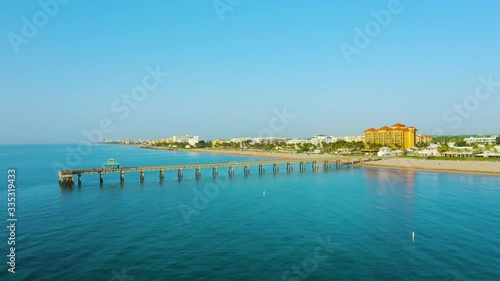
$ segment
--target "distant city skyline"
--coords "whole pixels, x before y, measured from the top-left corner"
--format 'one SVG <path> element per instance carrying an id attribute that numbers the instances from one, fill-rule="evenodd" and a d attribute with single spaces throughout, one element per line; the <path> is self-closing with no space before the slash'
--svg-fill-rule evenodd
<path id="1" fill-rule="evenodd" d="M 267 136 L 305 138 L 321 134 L 332 136 L 362 136 L 365 129 L 399 122 L 419 129 L 418 133 L 430 135 L 492 135 L 500 133 L 496 115 L 500 98 L 500 58 L 497 54 L 500 2 L 492 1 L 444 3 L 427 0 L 415 1 L 401 0 L 340 2 L 321 0 L 312 4 L 302 1 L 244 1 L 223 11 L 212 1 L 153 1 L 149 3 L 110 1 L 102 2 L 41 0 L 37 1 L 7 1 L 0 3 L 0 60 L 4 71 L 0 79 L 0 89 L 3 99 L 0 105 L 0 144 L 78 143 L 94 131 L 104 139 L 159 139 L 176 135 L 195 134 L 205 139 Z"/>

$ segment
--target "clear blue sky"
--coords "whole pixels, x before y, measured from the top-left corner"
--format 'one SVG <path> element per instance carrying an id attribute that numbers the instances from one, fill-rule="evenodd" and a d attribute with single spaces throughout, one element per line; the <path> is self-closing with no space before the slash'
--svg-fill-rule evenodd
<path id="1" fill-rule="evenodd" d="M 23 16 L 33 23 L 33 17 L 43 11 L 38 1 L 0 1 L 0 94 L 0 144 L 19 143 L 69 143 L 85 139 L 81 131 L 99 128 L 99 121 L 109 117 L 115 128 L 103 136 L 108 139 L 127 138 L 161 138 L 190 133 L 199 135 L 203 138 L 256 136 L 266 128 L 275 115 L 273 109 L 281 110 L 286 107 L 288 113 L 295 115 L 283 129 L 275 132 L 276 137 L 307 137 L 318 134 L 335 135 L 362 135 L 364 129 L 400 122 L 417 127 L 421 133 L 430 134 L 443 131 L 448 134 L 499 133 L 498 110 L 500 103 L 500 87 L 476 104 L 470 97 L 480 83 L 477 77 L 491 75 L 494 81 L 500 81 L 500 16 L 500 1 L 462 1 L 400 0 L 401 9 L 372 39 L 347 61 L 340 47 L 342 42 L 355 46 L 356 27 L 362 29 L 374 19 L 371 11 L 387 10 L 389 1 L 305 1 L 243 0 L 220 18 L 211 0 L 131 1 L 93 1 L 73 0 L 62 6 L 27 42 L 17 43 L 17 54 L 11 43 L 13 34 L 23 36 Z M 126 116 L 111 109 L 112 102 L 141 84 L 147 74 L 146 66 L 158 66 L 170 75 Z M 470 102 L 466 117 L 454 111 L 453 105 Z M 223 3 L 239 1 L 219 0 Z"/>

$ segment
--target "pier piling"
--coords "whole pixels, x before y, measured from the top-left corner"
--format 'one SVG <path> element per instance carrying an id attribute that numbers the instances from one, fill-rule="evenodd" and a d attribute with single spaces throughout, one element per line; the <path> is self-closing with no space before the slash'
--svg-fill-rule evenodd
<path id="1" fill-rule="evenodd" d="M 306 162 L 300 162 L 299 170 L 302 172 L 306 171 Z"/>
<path id="2" fill-rule="evenodd" d="M 259 164 L 259 174 L 265 174 L 265 168 L 264 164 Z"/>

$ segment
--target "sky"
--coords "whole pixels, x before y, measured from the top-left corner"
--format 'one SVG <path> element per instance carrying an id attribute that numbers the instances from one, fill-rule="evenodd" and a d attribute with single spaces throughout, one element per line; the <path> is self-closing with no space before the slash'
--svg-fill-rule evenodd
<path id="1" fill-rule="evenodd" d="M 286 137 L 309 137 L 320 134 L 339 136 L 362 135 L 365 129 L 398 123 L 414 126 L 423 134 L 499 134 L 498 115 L 500 102 L 499 1 L 367 0 L 363 1 L 297 0 L 196 0 L 139 1 L 27 0 L 26 1 L 0 1 L 0 144 L 75 143 L 82 140 L 119 139 L 157 139 L 186 134 L 199 135 L 202 139 L 267 136 Z"/>

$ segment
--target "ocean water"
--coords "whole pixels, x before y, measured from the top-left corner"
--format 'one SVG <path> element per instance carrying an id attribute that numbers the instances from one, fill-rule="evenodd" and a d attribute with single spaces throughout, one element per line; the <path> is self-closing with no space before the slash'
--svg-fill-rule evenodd
<path id="1" fill-rule="evenodd" d="M 219 169 L 219 179 L 212 179 L 210 170 L 202 170 L 202 179 L 196 180 L 193 171 L 184 171 L 184 178 L 180 183 L 175 172 L 166 172 L 165 181 L 160 183 L 156 172 L 146 173 L 146 182 L 140 183 L 138 173 L 126 173 L 124 185 L 120 184 L 118 174 L 106 174 L 101 187 L 97 175 L 84 175 L 82 185 L 69 189 L 60 189 L 54 163 L 80 168 L 98 167 L 111 156 L 126 166 L 243 161 L 256 160 L 251 158 L 205 154 L 149 150 L 126 146 L 96 145 L 81 159 L 67 152 L 75 145 L 37 145 L 33 146 L 0 146 L 1 191 L 0 208 L 4 217 L 0 240 L 0 280 L 328 280 L 500 280 L 500 177 L 490 176 L 410 171 L 355 167 L 339 169 L 299 172 L 297 165 L 293 173 L 287 174 L 284 168 L 276 176 L 268 166 L 265 175 L 259 175 L 254 166 L 249 176 L 245 177 L 241 168 L 236 169 L 236 175 L 230 179 L 224 169 Z M 8 272 L 7 174 L 9 168 L 16 168 L 16 273 Z"/>

